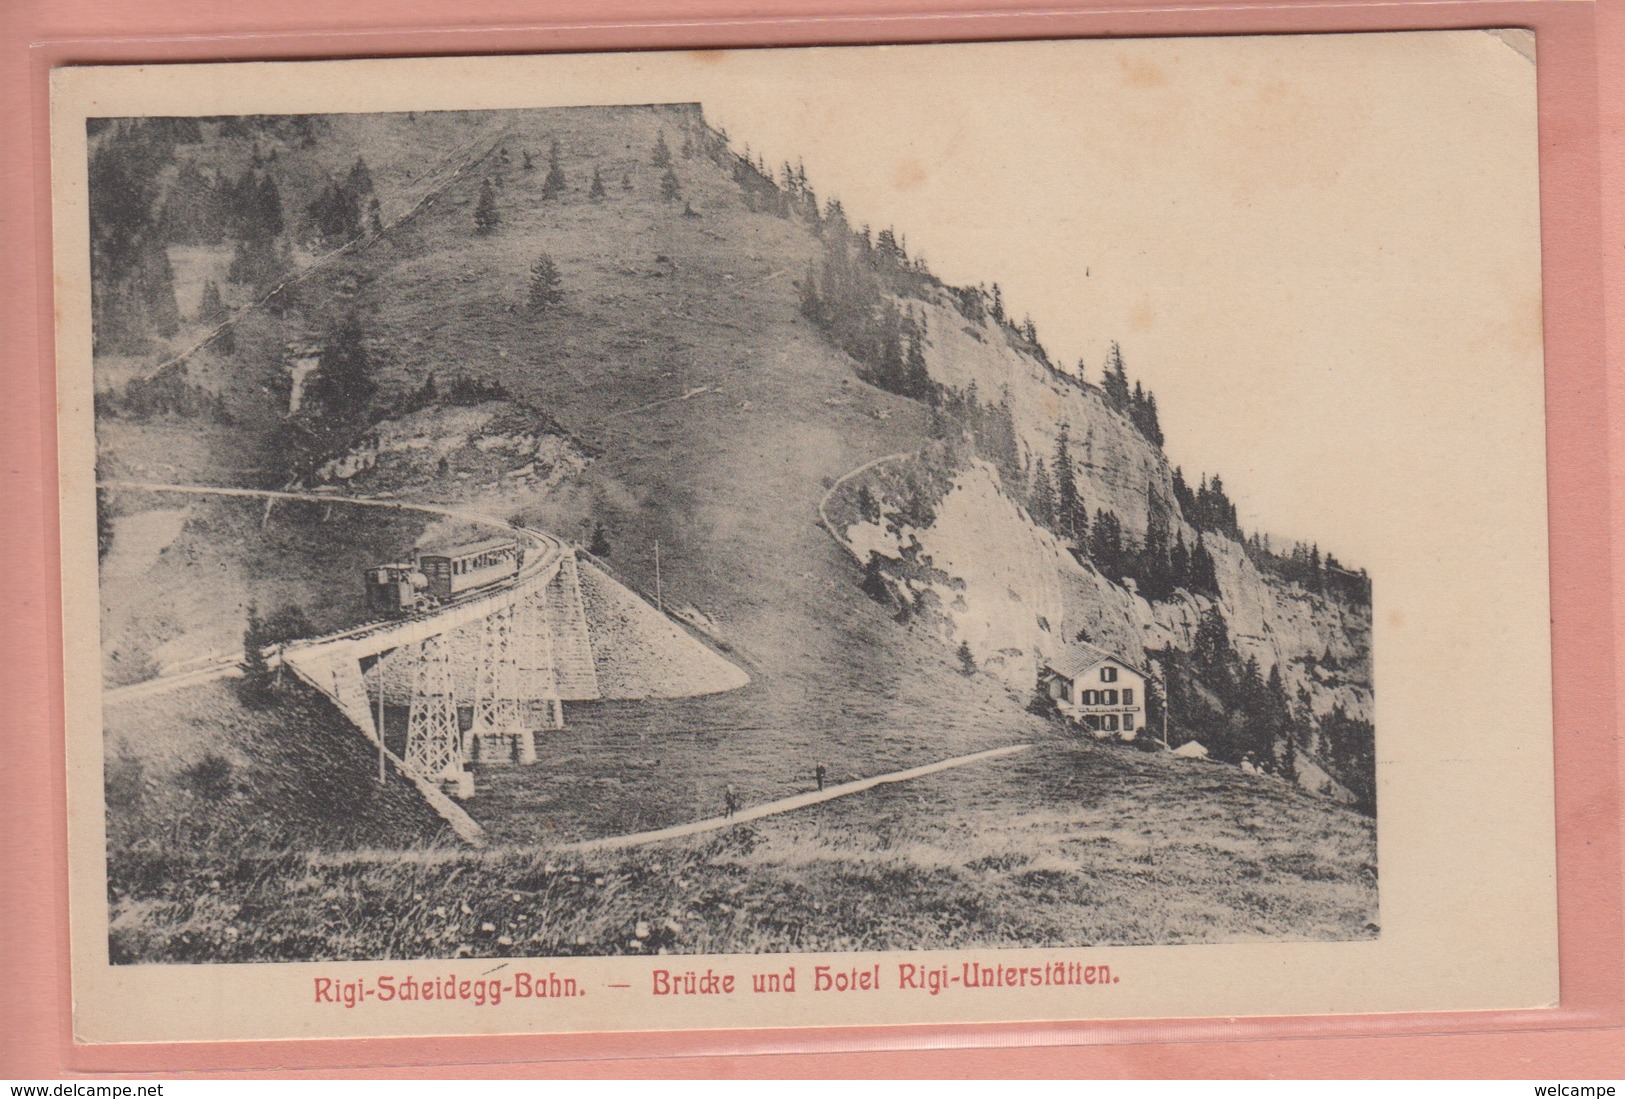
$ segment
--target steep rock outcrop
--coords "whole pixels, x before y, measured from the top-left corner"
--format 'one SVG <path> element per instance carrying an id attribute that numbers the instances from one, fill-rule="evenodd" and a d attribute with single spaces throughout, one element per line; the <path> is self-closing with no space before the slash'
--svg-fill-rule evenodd
<path id="1" fill-rule="evenodd" d="M 1099 508 L 1116 513 L 1130 539 L 1143 540 L 1155 506 L 1192 546 L 1197 534 L 1175 500 L 1172 470 L 1162 450 L 1148 441 L 1123 414 L 1110 407 L 1100 389 L 1042 363 L 992 320 L 968 321 L 945 291 L 937 291 L 923 307 L 928 368 L 934 381 L 962 391 L 974 386 L 981 402 L 1007 401 L 1026 468 L 1031 472 L 1039 459 L 1052 463 L 1062 425 L 1068 429 L 1079 494 L 1092 517 Z M 1332 600 L 1261 572 L 1236 541 L 1209 532 L 1204 539 L 1214 558 L 1223 613 L 1236 651 L 1265 668 L 1279 666 L 1290 693 L 1306 687 L 1317 713 L 1341 704 L 1353 717 L 1371 719 L 1369 611 Z M 978 540 L 978 527 L 1003 529 L 1005 547 L 1042 546 L 1037 555 L 1053 561 L 1066 599 L 1067 641 L 1081 630 L 1095 643 L 1134 657 L 1167 644 L 1189 650 L 1208 599 L 1180 591 L 1173 600 L 1151 604 L 1078 561 L 999 489 L 990 467 L 961 480 L 940 509 L 955 529 L 920 537 L 939 564 L 969 554 L 953 545 L 958 539 Z M 959 522 L 955 519 L 957 503 L 985 505 L 991 477 L 1004 506 Z M 1331 676 L 1318 663 L 1329 653 L 1341 671 Z M 1061 627 L 1047 614 L 1051 638 Z"/>

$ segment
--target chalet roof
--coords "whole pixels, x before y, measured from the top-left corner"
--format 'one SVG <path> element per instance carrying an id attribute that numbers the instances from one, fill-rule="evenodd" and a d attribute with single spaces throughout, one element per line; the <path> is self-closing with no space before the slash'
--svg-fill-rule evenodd
<path id="1" fill-rule="evenodd" d="M 1070 680 L 1075 680 L 1098 665 L 1108 662 L 1115 663 L 1146 677 L 1146 672 L 1116 654 L 1088 643 L 1079 641 L 1074 643 L 1058 655 L 1045 658 L 1044 666 L 1057 675 Z"/>

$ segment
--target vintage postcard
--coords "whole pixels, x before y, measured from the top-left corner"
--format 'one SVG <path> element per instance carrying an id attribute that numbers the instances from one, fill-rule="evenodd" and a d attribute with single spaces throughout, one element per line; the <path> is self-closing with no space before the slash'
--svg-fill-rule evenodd
<path id="1" fill-rule="evenodd" d="M 1534 39 L 1525 32 L 1468 31 L 655 54 L 59 69 L 52 80 L 75 1029 L 88 1042 L 1312 1014 L 1541 1007 L 1557 998 Z"/>

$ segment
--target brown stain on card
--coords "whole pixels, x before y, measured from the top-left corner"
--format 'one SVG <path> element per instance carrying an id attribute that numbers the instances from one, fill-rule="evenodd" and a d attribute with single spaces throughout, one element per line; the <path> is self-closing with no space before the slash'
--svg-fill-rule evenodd
<path id="1" fill-rule="evenodd" d="M 1501 315 L 1500 333 L 1506 346 L 1525 356 L 1533 356 L 1543 350 L 1543 303 L 1541 293 L 1538 288 L 1523 295 L 1522 301 L 1512 305 Z"/>
<path id="2" fill-rule="evenodd" d="M 1273 201 L 1274 194 L 1284 191 L 1324 192 L 1337 188 L 1354 153 L 1365 139 L 1358 105 L 1349 103 L 1330 104 L 1316 97 L 1313 89 L 1273 74 L 1247 75 L 1242 86 L 1248 89 L 1246 106 L 1220 127 L 1220 145 L 1230 151 L 1216 174 L 1235 203 Z"/>
<path id="3" fill-rule="evenodd" d="M 727 56 L 727 50 L 701 50 L 689 51 L 689 58 L 702 66 L 713 67 L 723 64 Z"/>
<path id="4" fill-rule="evenodd" d="M 916 189 L 927 180 L 927 172 L 917 157 L 906 157 L 898 163 L 893 172 L 892 181 L 894 187 L 898 190 L 904 191 Z"/>
<path id="5" fill-rule="evenodd" d="M 1132 330 L 1137 333 L 1145 333 L 1151 330 L 1157 317 L 1148 299 L 1143 299 L 1130 310 L 1129 323 Z"/>
<path id="6" fill-rule="evenodd" d="M 1133 87 L 1149 88 L 1166 86 L 1169 82 L 1167 74 L 1161 66 L 1155 62 L 1147 59 L 1131 57 L 1119 54 L 1116 59 L 1126 84 Z"/>
<path id="7" fill-rule="evenodd" d="M 1403 627 L 1405 620 L 1405 613 L 1401 610 L 1396 609 L 1388 612 L 1386 617 L 1388 625 L 1392 628 L 1397 629 Z"/>

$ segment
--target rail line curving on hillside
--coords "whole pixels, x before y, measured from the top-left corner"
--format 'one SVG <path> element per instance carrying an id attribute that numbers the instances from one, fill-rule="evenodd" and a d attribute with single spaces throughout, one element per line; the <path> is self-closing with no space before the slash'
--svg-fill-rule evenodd
<path id="1" fill-rule="evenodd" d="M 400 511 L 411 511 L 495 527 L 528 540 L 537 551 L 526 555 L 525 563 L 515 575 L 479 593 L 483 598 L 524 585 L 555 566 L 566 549 L 564 543 L 550 535 L 513 524 L 486 513 L 432 504 L 308 492 L 118 480 L 97 481 L 97 487 L 116 490 L 352 505 Z M 239 674 L 241 667 L 241 655 L 221 656 L 200 667 L 160 676 L 103 692 L 103 704 L 127 701 Z M 337 631 L 289 641 L 286 648 L 302 648 L 364 637 L 375 630 L 397 627 L 401 622 L 436 617 L 445 607 L 398 617 L 375 619 Z M 280 651 L 267 653 L 267 659 L 275 663 L 281 659 Z"/>
<path id="2" fill-rule="evenodd" d="M 867 471 L 877 466 L 890 461 L 915 457 L 918 452 L 911 451 L 891 454 L 874 459 L 849 471 L 836 480 L 820 500 L 817 509 L 821 525 L 839 545 L 856 559 L 860 565 L 866 564 L 852 548 L 850 544 L 835 527 L 827 513 L 827 505 L 836 493 L 848 482 Z"/>

